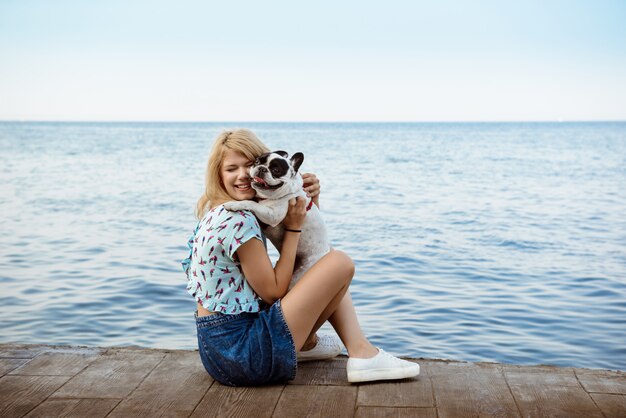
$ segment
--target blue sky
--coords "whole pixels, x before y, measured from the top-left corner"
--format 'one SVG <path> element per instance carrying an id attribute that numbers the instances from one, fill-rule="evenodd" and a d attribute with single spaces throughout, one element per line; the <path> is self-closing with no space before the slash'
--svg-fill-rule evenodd
<path id="1" fill-rule="evenodd" d="M 541 120 L 626 120 L 626 1 L 333 1 L 301 2 L 285 1 L 108 1 L 104 2 L 70 1 L 0 0 L 0 120 L 144 120 L 167 121 L 498 121 Z"/>

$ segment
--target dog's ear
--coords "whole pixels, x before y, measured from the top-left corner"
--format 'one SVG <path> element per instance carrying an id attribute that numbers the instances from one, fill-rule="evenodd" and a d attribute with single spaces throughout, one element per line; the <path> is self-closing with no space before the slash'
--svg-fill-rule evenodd
<path id="1" fill-rule="evenodd" d="M 289 157 L 288 156 L 288 153 L 286 151 L 278 150 L 279 151 L 274 151 L 274 153 L 278 154 L 285 158 Z"/>
<path id="2" fill-rule="evenodd" d="M 297 173 L 304 159 L 304 157 L 303 153 L 299 152 L 297 152 L 291 157 L 291 161 L 295 171 Z"/>

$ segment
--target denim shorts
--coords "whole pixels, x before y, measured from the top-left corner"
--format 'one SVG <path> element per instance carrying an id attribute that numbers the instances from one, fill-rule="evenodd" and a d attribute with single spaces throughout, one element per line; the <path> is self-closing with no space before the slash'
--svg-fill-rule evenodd
<path id="1" fill-rule="evenodd" d="M 295 378 L 297 367 L 296 351 L 292 335 L 286 324 L 279 300 L 267 309 L 254 313 L 242 313 L 231 315 L 216 313 L 212 315 L 196 318 L 199 351 L 202 362 L 208 373 L 217 381 L 227 386 L 253 386 L 287 381 Z"/>

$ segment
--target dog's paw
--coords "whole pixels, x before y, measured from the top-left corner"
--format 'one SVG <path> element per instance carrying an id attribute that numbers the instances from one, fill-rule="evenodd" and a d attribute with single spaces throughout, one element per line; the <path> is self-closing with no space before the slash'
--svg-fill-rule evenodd
<path id="1" fill-rule="evenodd" d="M 230 201 L 223 204 L 224 208 L 230 211 L 237 211 L 249 209 L 245 201 Z"/>

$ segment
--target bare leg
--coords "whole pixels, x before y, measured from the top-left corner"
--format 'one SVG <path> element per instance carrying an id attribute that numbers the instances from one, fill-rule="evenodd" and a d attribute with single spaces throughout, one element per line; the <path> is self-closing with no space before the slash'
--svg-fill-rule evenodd
<path id="1" fill-rule="evenodd" d="M 337 307 L 341 304 L 344 297 L 348 291 L 348 287 L 346 286 L 337 294 L 322 313 L 314 325 L 312 330 L 307 339 L 303 345 L 300 351 L 306 351 L 311 349 L 315 347 L 317 343 L 317 332 L 322 325 L 326 322 L 332 313 L 336 311 Z"/>
<path id="2" fill-rule="evenodd" d="M 326 308 L 322 313 L 316 322 L 308 338 L 303 347 L 303 351 L 314 347 L 317 340 L 316 333 L 319 329 L 329 318 L 337 309 L 342 302 L 345 296 L 348 291 L 348 287 L 344 287 L 336 296 Z"/>
<path id="3" fill-rule="evenodd" d="M 322 314 L 316 323 L 307 342 L 314 338 L 316 332 L 323 324 L 326 320 L 330 320 L 330 322 L 346 347 L 350 357 L 363 358 L 368 358 L 377 354 L 377 350 L 367 339 L 363 333 L 358 320 L 351 296 L 349 291 L 345 291 L 341 296 L 341 300 L 334 310 L 326 309 Z"/>
<path id="4" fill-rule="evenodd" d="M 285 319 L 294 339 L 296 350 L 300 351 L 324 311 L 334 312 L 341 301 L 354 274 L 354 264 L 348 256 L 340 251 L 332 251 L 323 257 L 310 269 L 304 275 L 292 289 L 282 298 L 281 305 Z"/>
<path id="5" fill-rule="evenodd" d="M 330 317 L 329 320 L 335 330 L 342 340 L 348 351 L 349 357 L 364 358 L 369 358 L 376 355 L 378 351 L 367 339 L 363 333 L 359 323 L 350 293 L 347 292 L 338 307 Z"/>
<path id="6" fill-rule="evenodd" d="M 307 340 L 328 317 L 347 348 L 350 356 L 346 367 L 348 382 L 357 382 L 406 378 L 419 375 L 419 365 L 397 358 L 378 350 L 369 343 L 361 331 L 351 299 L 347 290 L 354 273 L 354 264 L 348 256 L 339 251 L 332 251 L 317 262 L 283 298 L 281 304 L 284 317 L 293 337 L 296 350 L 300 351 Z"/>

